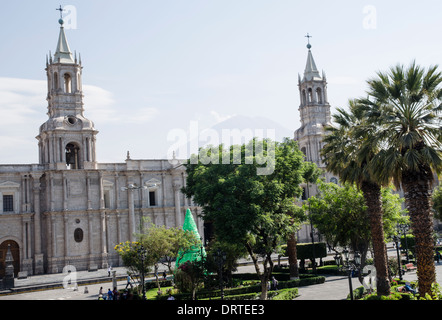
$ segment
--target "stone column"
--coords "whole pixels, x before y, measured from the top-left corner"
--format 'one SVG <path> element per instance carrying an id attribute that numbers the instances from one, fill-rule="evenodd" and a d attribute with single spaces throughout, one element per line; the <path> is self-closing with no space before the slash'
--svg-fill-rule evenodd
<path id="1" fill-rule="evenodd" d="M 180 191 L 181 185 L 176 181 L 174 181 L 173 186 L 174 193 L 175 199 L 175 221 L 176 227 L 180 228 L 183 224 L 183 221 L 181 213 L 180 195 Z"/>
<path id="2" fill-rule="evenodd" d="M 41 242 L 41 224 L 40 201 L 40 182 L 37 176 L 34 180 L 33 192 L 34 208 L 34 265 L 34 274 L 43 274 L 43 258 Z"/>
<path id="3" fill-rule="evenodd" d="M 65 212 L 64 216 L 63 214 L 64 228 L 64 255 L 67 260 L 68 254 L 68 246 L 69 240 L 68 242 L 69 237 L 68 230 L 68 217 Z"/>
<path id="4" fill-rule="evenodd" d="M 128 189 L 128 193 L 129 217 L 128 216 L 129 222 L 129 241 L 133 241 L 134 237 L 135 229 L 135 223 L 134 196 L 133 191 L 132 189 Z"/>

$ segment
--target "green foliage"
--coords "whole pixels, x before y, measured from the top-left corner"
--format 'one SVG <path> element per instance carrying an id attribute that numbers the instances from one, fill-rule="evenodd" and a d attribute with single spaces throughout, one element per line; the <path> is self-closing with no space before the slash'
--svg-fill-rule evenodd
<path id="1" fill-rule="evenodd" d="M 300 185 L 304 180 L 304 176 L 309 176 L 314 173 L 313 165 L 305 166 L 303 153 L 299 150 L 296 142 L 291 139 L 287 139 L 280 144 L 267 139 L 260 141 L 253 139 L 249 143 L 239 146 L 233 146 L 227 149 L 222 146 L 200 149 L 199 157 L 193 156 L 189 160 L 186 166 L 187 176 L 187 182 L 183 192 L 197 204 L 202 207 L 203 219 L 212 223 L 215 231 L 217 240 L 229 243 L 241 243 L 246 247 L 253 261 L 256 262 L 258 256 L 264 257 L 262 281 L 266 282 L 271 272 L 271 254 L 279 251 L 281 244 L 285 243 L 289 235 L 297 229 L 300 223 L 298 215 L 300 211 L 296 205 L 294 199 L 300 196 L 302 192 Z M 212 160 L 206 162 L 208 156 Z"/>
<path id="2" fill-rule="evenodd" d="M 320 258 L 328 256 L 327 255 L 326 243 L 315 243 L 314 245 L 310 243 L 301 243 L 296 245 L 297 251 L 297 258 L 300 259 L 313 259 L 313 246 L 314 248 L 314 255 L 316 258 Z"/>
<path id="3" fill-rule="evenodd" d="M 435 186 L 432 197 L 433 205 L 433 209 L 435 213 L 435 215 L 434 215 L 436 219 L 442 220 L 442 186 L 440 185 L 436 187 Z"/>
<path id="4" fill-rule="evenodd" d="M 231 147 L 226 151 L 221 144 L 218 148 L 218 161 L 204 164 L 199 157 L 197 164 L 193 157 L 185 167 L 188 175 L 186 187 L 182 189 L 186 195 L 203 208 L 203 218 L 208 221 L 212 221 L 218 240 L 232 243 L 249 241 L 249 235 L 262 234 L 264 229 L 272 230 L 268 235 L 267 240 L 291 230 L 287 215 L 296 210 L 295 205 L 292 200 L 301 194 L 302 190 L 299 185 L 303 180 L 303 155 L 299 150 L 295 142 L 288 140 L 283 143 L 275 143 L 267 140 L 263 140 L 264 150 L 271 149 L 272 144 L 275 144 L 274 153 L 274 170 L 272 174 L 264 175 L 258 175 L 256 170 L 263 167 L 254 153 L 258 141 L 255 139 L 245 145 Z M 214 148 L 200 149 L 200 154 L 214 154 Z M 267 246 L 275 241 L 271 240 L 265 244 L 260 242 L 263 246 Z M 240 156 L 236 155 L 237 150 L 241 151 Z M 225 159 L 231 159 L 227 164 Z"/>
<path id="5" fill-rule="evenodd" d="M 147 248 L 147 249 L 139 242 L 135 241 L 133 242 L 128 241 L 118 244 L 114 248 L 121 257 L 124 265 L 130 270 L 132 274 L 137 274 L 143 271 L 146 273 L 150 270 L 148 269 L 155 264 L 157 260 L 155 254 Z M 144 261 L 141 258 L 141 251 L 145 251 L 146 253 Z"/>
<path id="6" fill-rule="evenodd" d="M 160 261 L 166 261 L 169 271 L 172 272 L 171 261 L 179 257 L 179 252 L 185 252 L 200 244 L 200 239 L 193 234 L 192 232 L 184 230 L 180 228 L 167 228 L 164 226 L 158 226 L 152 223 L 150 223 L 147 229 L 141 234 L 137 235 L 138 240 L 145 248 L 149 248 L 149 252 L 153 255 L 153 259 L 156 263 Z"/>
<path id="7" fill-rule="evenodd" d="M 202 280 L 205 274 L 205 269 L 203 263 L 200 261 L 192 261 L 188 260 L 179 266 L 175 273 L 175 282 L 177 286 L 181 292 L 192 293 L 192 300 L 196 299 L 195 298 L 196 292 L 197 289 L 202 287 Z"/>
<path id="8" fill-rule="evenodd" d="M 331 183 L 325 183 L 318 180 L 318 187 L 319 191 L 318 195 L 309 199 L 307 203 L 303 206 L 304 210 L 310 210 L 313 223 L 318 230 L 324 235 L 328 242 L 333 248 L 339 245 L 344 246 L 351 244 L 355 248 L 371 239 L 371 232 L 369 219 L 367 215 L 367 208 L 363 194 L 354 186 L 347 184 L 341 186 Z M 409 221 L 404 216 L 405 212 L 401 206 L 403 201 L 389 188 L 382 188 L 383 229 L 385 234 L 386 239 L 396 232 L 395 228 L 398 223 L 403 223 Z"/>
<path id="9" fill-rule="evenodd" d="M 268 299 L 273 300 L 292 300 L 297 294 L 297 287 L 321 284 L 325 282 L 325 276 L 301 275 L 301 279 L 283 281 L 279 281 L 278 286 L 278 290 L 269 291 Z M 259 299 L 261 291 L 261 286 L 258 279 L 256 274 L 235 274 L 235 277 L 242 279 L 254 279 L 254 283 L 250 284 L 243 283 L 243 285 L 233 288 L 224 288 L 224 300 L 245 300 L 252 299 L 254 300 Z M 210 290 L 200 289 L 197 296 L 199 300 L 209 299 L 212 300 L 217 300 L 221 298 L 221 294 L 220 290 Z M 175 293 L 174 296 L 176 300 L 188 300 L 192 299 L 191 293 L 186 293 L 183 292 L 179 293 Z M 163 293 L 163 295 L 157 296 L 156 299 L 163 300 L 167 299 L 167 293 Z"/>
<path id="10" fill-rule="evenodd" d="M 356 248 L 361 242 L 365 243 L 369 237 L 370 228 L 369 221 L 366 210 L 365 200 L 361 192 L 354 187 L 347 184 L 341 187 L 333 183 L 326 183 L 318 181 L 319 194 L 315 197 L 311 197 L 303 207 L 310 212 L 310 216 L 316 228 L 323 234 L 327 241 L 333 248 L 339 245 L 344 246 L 351 244 Z"/>

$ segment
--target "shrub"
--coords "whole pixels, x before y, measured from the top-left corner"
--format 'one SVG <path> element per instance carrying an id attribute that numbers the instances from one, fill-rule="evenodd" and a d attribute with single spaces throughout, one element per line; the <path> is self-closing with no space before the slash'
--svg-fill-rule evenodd
<path id="1" fill-rule="evenodd" d="M 272 298 L 272 300 L 291 300 L 295 299 L 298 295 L 298 288 L 291 288 L 287 289 L 284 289 L 277 291 L 277 295 Z"/>

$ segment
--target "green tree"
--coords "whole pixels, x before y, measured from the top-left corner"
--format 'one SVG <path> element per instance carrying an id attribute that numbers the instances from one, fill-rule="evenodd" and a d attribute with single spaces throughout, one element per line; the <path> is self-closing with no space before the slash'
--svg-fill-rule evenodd
<path id="1" fill-rule="evenodd" d="M 382 147 L 371 167 L 371 172 L 376 175 L 378 181 L 392 179 L 397 186 L 403 189 L 407 209 L 409 213 L 416 242 L 416 251 L 419 291 L 420 295 L 431 294 L 431 287 L 436 280 L 434 262 L 434 245 L 432 236 L 433 226 L 431 204 L 431 196 L 432 184 L 435 173 L 440 173 L 442 168 L 442 140 L 440 126 L 442 105 L 440 103 L 442 96 L 440 85 L 442 78 L 437 66 L 431 66 L 426 70 L 412 62 L 408 68 L 398 64 L 387 72 L 378 72 L 376 77 L 367 81 L 368 85 L 367 98 L 359 99 L 359 104 L 362 105 L 366 116 L 372 125 L 376 125 L 378 129 L 373 137 L 372 141 L 378 141 Z"/>
<path id="2" fill-rule="evenodd" d="M 179 252 L 186 251 L 198 244 L 200 240 L 191 232 L 188 232 L 179 228 L 167 228 L 164 226 L 158 226 L 152 223 L 150 223 L 147 229 L 141 234 L 137 235 L 138 241 L 144 248 L 148 248 L 149 260 L 153 260 L 155 265 L 164 260 L 171 274 L 172 272 L 171 263 L 173 259 L 179 259 Z M 155 274 L 158 291 L 161 289 L 157 272 Z"/>
<path id="3" fill-rule="evenodd" d="M 132 277 L 137 277 L 140 275 L 145 274 L 149 271 L 151 267 L 155 265 L 156 261 L 156 256 L 150 247 L 145 247 L 141 242 L 137 241 L 129 242 L 131 241 L 126 241 L 115 246 L 114 248 L 121 257 L 124 265 L 125 265 Z M 141 277 L 140 282 L 145 281 Z M 138 287 L 138 293 L 140 293 L 140 287 Z M 141 258 L 143 254 L 144 258 Z"/>
<path id="4" fill-rule="evenodd" d="M 388 262 L 386 244 L 384 239 L 381 195 L 381 185 L 369 171 L 368 166 L 380 149 L 379 143 L 368 143 L 376 130 L 376 126 L 365 122 L 364 112 L 359 109 L 355 100 L 350 100 L 348 112 L 338 107 L 337 113 L 333 115 L 333 119 L 338 125 L 338 127 L 330 126 L 327 129 L 327 134 L 324 140 L 325 145 L 322 150 L 322 154 L 325 163 L 328 170 L 339 176 L 342 182 L 354 184 L 362 190 L 368 212 L 368 216 L 370 220 L 371 231 L 377 280 L 377 291 L 378 295 L 390 295 L 390 284 L 388 272 Z"/>
<path id="5" fill-rule="evenodd" d="M 442 186 L 438 185 L 440 186 L 435 187 L 432 197 L 433 204 L 433 208 L 435 213 L 435 218 L 439 219 L 437 220 L 442 220 Z"/>
<path id="6" fill-rule="evenodd" d="M 325 238 L 329 246 L 334 250 L 339 246 L 343 247 L 348 246 L 354 250 L 361 252 L 362 261 L 365 261 L 366 254 L 369 248 L 370 238 L 369 218 L 367 212 L 367 207 L 362 192 L 348 183 L 342 186 L 334 184 L 317 181 L 319 193 L 315 197 L 310 197 L 304 205 L 305 210 L 310 210 L 311 217 L 314 225 Z"/>
<path id="7" fill-rule="evenodd" d="M 303 155 L 299 150 L 296 142 L 288 139 L 281 143 L 264 140 L 253 139 L 249 143 L 224 149 L 222 145 L 205 149 L 201 149 L 198 157 L 192 157 L 186 166 L 187 174 L 187 184 L 183 190 L 188 198 L 193 197 L 194 202 L 202 207 L 202 214 L 204 219 L 213 223 L 217 239 L 222 242 L 239 243 L 243 244 L 254 263 L 255 269 L 261 280 L 262 293 L 260 299 L 267 299 L 267 284 L 273 269 L 272 254 L 277 251 L 295 229 L 291 214 L 296 211 L 295 198 L 301 194 L 302 190 L 299 185 L 302 181 L 303 163 Z M 258 262 L 258 257 L 262 258 L 262 272 Z M 200 155 L 207 155 L 212 161 L 202 161 L 206 159 Z"/>
<path id="8" fill-rule="evenodd" d="M 338 246 L 350 246 L 353 250 L 357 250 L 361 253 L 362 263 L 364 265 L 366 258 L 366 254 L 372 239 L 370 223 L 364 196 L 362 192 L 352 185 L 347 184 L 340 186 L 333 183 L 318 182 L 319 193 L 315 197 L 311 197 L 303 207 L 310 205 L 310 208 L 314 224 L 325 237 L 328 245 L 333 249 Z M 406 221 L 401 205 L 402 202 L 398 195 L 393 193 L 393 190 L 389 188 L 382 188 L 381 192 L 383 197 L 382 205 L 384 238 L 387 238 L 396 232 L 395 227 L 398 223 L 402 223 Z"/>

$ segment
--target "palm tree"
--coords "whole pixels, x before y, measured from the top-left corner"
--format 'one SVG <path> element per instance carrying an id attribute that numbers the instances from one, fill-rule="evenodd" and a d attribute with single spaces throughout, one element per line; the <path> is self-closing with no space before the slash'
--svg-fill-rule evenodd
<path id="1" fill-rule="evenodd" d="M 331 172 L 339 176 L 341 181 L 357 185 L 363 193 L 367 207 L 368 214 L 370 218 L 370 224 L 374 255 L 374 262 L 376 270 L 377 280 L 377 295 L 390 295 L 390 283 L 388 274 L 387 253 L 384 237 L 382 213 L 381 186 L 376 182 L 367 167 L 374 157 L 379 148 L 377 144 L 369 144 L 365 141 L 372 136 L 375 127 L 371 125 L 364 123 L 363 111 L 359 109 L 355 100 L 349 102 L 349 112 L 337 107 L 337 113 L 333 115 L 334 121 L 339 127 L 331 126 L 327 127 L 327 134 L 324 139 L 325 145 L 322 151 L 322 155 L 327 168 Z"/>
<path id="2" fill-rule="evenodd" d="M 439 86 L 442 81 L 442 76 L 435 65 L 425 70 L 413 62 L 408 68 L 398 65 L 392 68 L 386 73 L 377 72 L 377 77 L 368 81 L 369 89 L 367 98 L 358 100 L 370 122 L 377 125 L 379 129 L 374 137 L 382 146 L 381 151 L 377 154 L 371 171 L 381 182 L 391 178 L 398 187 L 403 187 L 405 202 L 411 219 L 413 233 L 415 237 L 419 295 L 431 294 L 431 286 L 435 281 L 433 230 L 431 203 L 431 193 L 434 174 L 441 172 L 442 164 L 441 103 L 442 91 Z"/>

